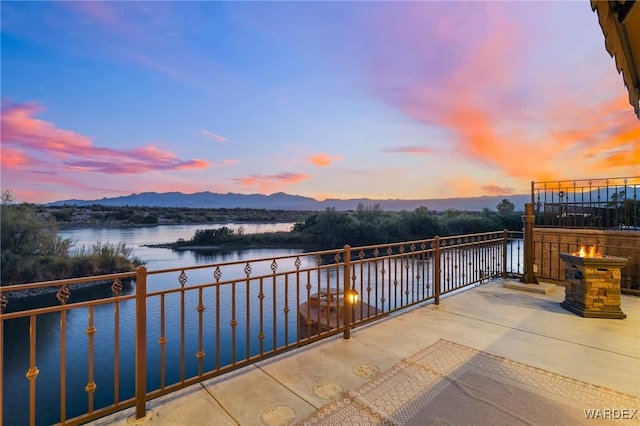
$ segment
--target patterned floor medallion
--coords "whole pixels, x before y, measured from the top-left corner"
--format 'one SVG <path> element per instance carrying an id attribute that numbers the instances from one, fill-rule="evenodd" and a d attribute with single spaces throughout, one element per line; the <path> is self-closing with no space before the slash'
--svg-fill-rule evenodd
<path id="1" fill-rule="evenodd" d="M 283 405 L 275 405 L 263 410 L 260 416 L 261 423 L 265 426 L 287 426 L 293 424 L 296 418 L 296 411 L 290 407 Z"/>
<path id="2" fill-rule="evenodd" d="M 315 385 L 313 391 L 315 395 L 323 399 L 332 400 L 336 399 L 343 393 L 344 389 L 341 385 L 334 383 L 321 382 Z"/>
<path id="3" fill-rule="evenodd" d="M 371 365 L 366 364 L 358 366 L 352 369 L 353 374 L 363 378 L 372 378 L 377 376 L 380 374 L 380 370 L 378 367 Z"/>

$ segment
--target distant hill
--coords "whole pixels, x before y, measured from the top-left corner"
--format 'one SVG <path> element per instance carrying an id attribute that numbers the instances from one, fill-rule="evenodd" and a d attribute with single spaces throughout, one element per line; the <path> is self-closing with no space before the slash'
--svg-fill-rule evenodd
<path id="1" fill-rule="evenodd" d="M 214 208 L 246 208 L 280 210 L 323 210 L 327 208 L 334 208 L 338 210 L 355 210 L 360 202 L 366 206 L 379 205 L 381 209 L 389 211 L 413 210 L 421 206 L 426 206 L 429 210 L 442 211 L 452 209 L 470 211 L 481 211 L 484 207 L 493 210 L 502 199 L 506 198 L 513 202 L 517 210 L 524 210 L 524 203 L 530 199 L 530 195 L 521 194 L 517 195 L 489 196 L 465 198 L 427 199 L 408 200 L 404 199 L 371 199 L 367 198 L 353 199 L 330 199 L 319 201 L 313 198 L 288 194 L 280 192 L 269 195 L 257 194 L 218 193 L 204 192 L 189 194 L 179 192 L 157 193 L 155 191 L 118 197 L 90 200 L 68 199 L 45 204 L 49 206 L 74 205 L 79 206 L 93 205 L 163 207 Z"/>

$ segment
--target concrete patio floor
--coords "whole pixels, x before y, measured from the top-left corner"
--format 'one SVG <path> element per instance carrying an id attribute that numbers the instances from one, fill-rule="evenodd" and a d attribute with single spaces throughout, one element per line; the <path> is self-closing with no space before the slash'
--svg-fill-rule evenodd
<path id="1" fill-rule="evenodd" d="M 353 330 L 349 341 L 339 335 L 204 382 L 183 390 L 148 402 L 148 418 L 138 424 L 181 425 L 276 425 L 295 424 L 313 413 L 342 391 L 355 388 L 367 381 L 368 375 L 386 371 L 401 360 L 432 344 L 441 338 L 569 377 L 640 397 L 640 298 L 622 295 L 622 310 L 627 316 L 625 320 L 582 318 L 559 306 L 564 299 L 564 289 L 561 285 L 548 295 L 503 288 L 506 281 L 499 279 L 441 298 L 440 305 L 426 304 Z M 132 409 L 127 409 L 90 423 L 96 425 L 123 425 L 135 423 Z"/>

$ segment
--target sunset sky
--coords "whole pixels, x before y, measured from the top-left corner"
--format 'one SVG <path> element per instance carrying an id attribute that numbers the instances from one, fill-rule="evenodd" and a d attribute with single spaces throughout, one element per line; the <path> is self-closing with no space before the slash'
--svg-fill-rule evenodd
<path id="1" fill-rule="evenodd" d="M 635 176 L 640 174 L 640 124 L 628 102 L 623 80 L 605 49 L 602 31 L 588 2 L 145 2 L 2 2 L 1 7 L 1 186 L 21 201 L 40 203 L 71 198 L 96 199 L 150 191 L 264 193 L 283 192 L 317 198 L 417 199 L 526 193 L 532 180 Z"/>

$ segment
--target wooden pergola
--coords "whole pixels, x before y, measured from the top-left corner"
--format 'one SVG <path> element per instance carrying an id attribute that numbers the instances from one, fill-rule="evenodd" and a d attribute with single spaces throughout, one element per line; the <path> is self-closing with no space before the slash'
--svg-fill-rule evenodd
<path id="1" fill-rule="evenodd" d="M 605 39 L 605 47 L 609 54 L 615 58 L 616 68 L 622 76 L 629 93 L 629 101 L 640 120 L 640 7 L 635 0 L 613 0 L 609 1 L 591 0 L 591 7 L 597 14 Z"/>

